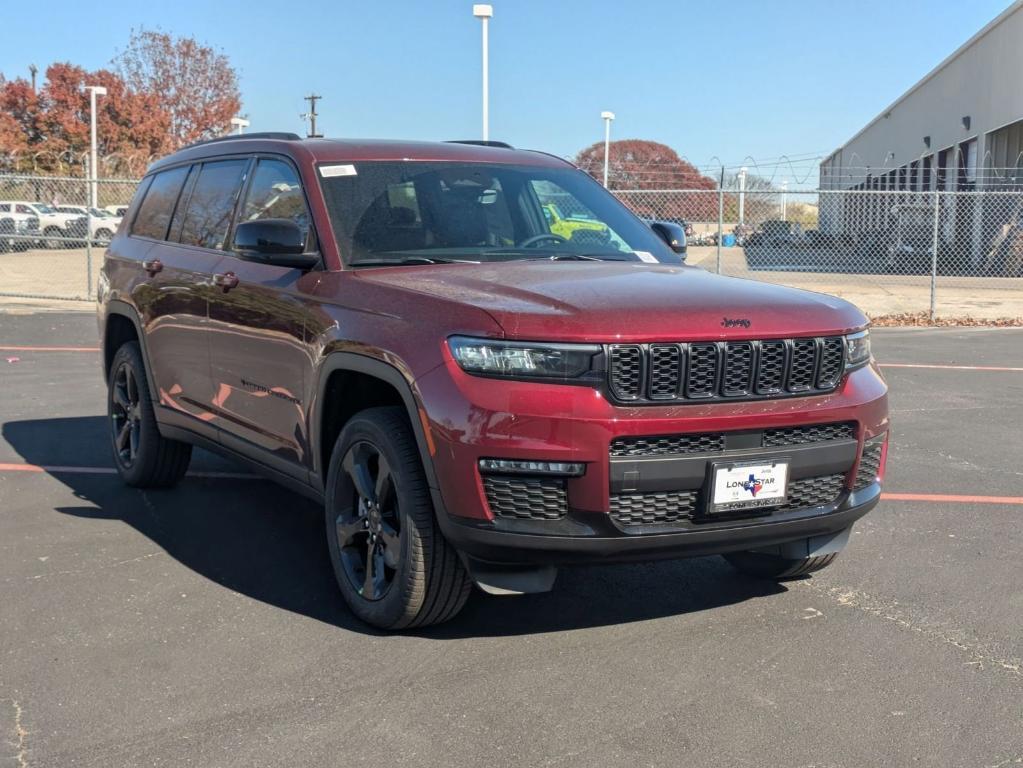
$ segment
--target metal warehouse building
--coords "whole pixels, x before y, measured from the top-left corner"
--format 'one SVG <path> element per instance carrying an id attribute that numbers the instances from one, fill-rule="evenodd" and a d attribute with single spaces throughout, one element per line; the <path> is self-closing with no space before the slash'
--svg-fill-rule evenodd
<path id="1" fill-rule="evenodd" d="M 1023 189 L 1023 0 L 1016 1 L 832 154 L 820 165 L 820 189 L 895 193 L 900 200 L 913 193 L 946 192 L 980 193 Z M 993 223 L 986 220 L 982 195 L 951 195 L 949 210 L 941 215 L 941 240 L 957 240 L 975 264 L 980 257 Z M 854 234 L 883 226 L 893 195 L 864 195 L 822 207 L 821 230 Z M 924 206 L 924 194 L 915 197 Z"/>

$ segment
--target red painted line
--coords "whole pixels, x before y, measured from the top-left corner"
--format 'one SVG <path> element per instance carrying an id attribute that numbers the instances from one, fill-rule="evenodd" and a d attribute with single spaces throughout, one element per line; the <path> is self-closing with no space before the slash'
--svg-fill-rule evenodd
<path id="1" fill-rule="evenodd" d="M 17 463 L 0 463 L 0 472 L 50 473 L 55 474 L 90 474 L 111 475 L 116 474 L 116 469 L 109 467 L 99 467 L 52 465 L 40 465 Z M 232 479 L 261 479 L 256 475 L 241 473 L 200 471 L 187 473 L 189 477 Z"/>
<path id="2" fill-rule="evenodd" d="M 99 347 L 81 347 L 59 346 L 0 346 L 0 351 L 5 352 L 88 352 L 93 353 L 101 351 Z"/>
<path id="3" fill-rule="evenodd" d="M 880 367 L 884 368 L 933 369 L 983 371 L 1016 372 L 1023 372 L 1023 367 L 972 366 L 958 365 L 926 364 L 910 364 L 888 363 L 879 363 Z"/>
<path id="4" fill-rule="evenodd" d="M 905 501 L 923 501 L 972 504 L 976 503 L 985 504 L 1000 504 L 1023 505 L 1023 497 L 937 494 L 893 493 L 885 492 L 881 495 L 882 500 Z"/>

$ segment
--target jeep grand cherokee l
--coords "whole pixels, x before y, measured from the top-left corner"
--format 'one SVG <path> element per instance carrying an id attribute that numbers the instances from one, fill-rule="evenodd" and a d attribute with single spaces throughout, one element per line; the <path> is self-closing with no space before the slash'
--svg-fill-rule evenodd
<path id="1" fill-rule="evenodd" d="M 340 591 L 355 614 L 379 628 L 409 628 L 447 620 L 460 610 L 473 584 L 496 594 L 550 590 L 559 566 L 721 554 L 740 571 L 775 580 L 802 575 L 828 565 L 846 543 L 852 524 L 878 502 L 888 434 L 887 388 L 871 358 L 866 317 L 851 304 L 829 296 L 721 276 L 686 266 L 671 248 L 671 224 L 644 224 L 584 172 L 549 154 L 475 143 L 302 140 L 290 134 L 249 134 L 188 147 L 152 165 L 106 254 L 97 289 L 112 448 L 123 481 L 137 487 L 171 486 L 185 475 L 193 444 L 225 453 L 323 504 L 330 555 Z M 607 238 L 580 242 L 550 231 L 543 206 L 555 200 L 606 228 Z"/>

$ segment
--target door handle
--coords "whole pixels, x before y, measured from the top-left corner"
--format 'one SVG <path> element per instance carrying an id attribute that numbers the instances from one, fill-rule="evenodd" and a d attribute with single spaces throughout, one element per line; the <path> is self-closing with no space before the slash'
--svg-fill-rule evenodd
<path id="1" fill-rule="evenodd" d="M 158 259 L 154 259 L 142 262 L 142 267 L 151 277 L 163 270 L 163 263 Z"/>
<path id="2" fill-rule="evenodd" d="M 225 273 L 217 273 L 213 275 L 213 282 L 215 286 L 222 288 L 225 293 L 238 286 L 239 281 L 238 277 L 232 272 L 227 272 Z"/>

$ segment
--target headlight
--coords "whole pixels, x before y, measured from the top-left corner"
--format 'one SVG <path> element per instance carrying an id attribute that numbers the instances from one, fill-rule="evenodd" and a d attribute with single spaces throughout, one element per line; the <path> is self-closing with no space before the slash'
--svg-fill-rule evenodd
<path id="1" fill-rule="evenodd" d="M 463 370 L 473 374 L 526 378 L 577 379 L 591 370 L 593 357 L 601 351 L 599 346 L 572 344 L 548 344 L 529 342 L 518 342 L 460 337 L 450 337 L 448 342 L 453 356 Z"/>
<path id="2" fill-rule="evenodd" d="M 865 364 L 871 359 L 871 350 L 869 334 L 869 330 L 864 330 L 857 333 L 851 334 L 845 336 L 846 349 L 846 368 L 854 368 Z"/>

